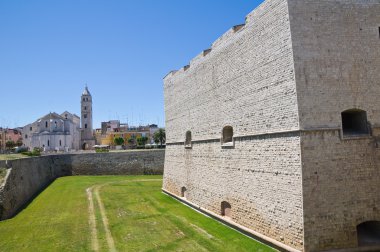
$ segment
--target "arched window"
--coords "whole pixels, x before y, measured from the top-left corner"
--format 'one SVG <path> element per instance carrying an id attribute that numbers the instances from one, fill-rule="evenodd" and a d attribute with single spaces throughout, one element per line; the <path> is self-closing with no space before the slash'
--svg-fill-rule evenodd
<path id="1" fill-rule="evenodd" d="M 48 122 L 46 120 L 45 125 L 46 129 L 48 126 Z"/>
<path id="2" fill-rule="evenodd" d="M 187 131 L 186 133 L 185 140 L 185 147 L 188 148 L 192 146 L 192 138 L 191 131 Z"/>
<path id="3" fill-rule="evenodd" d="M 231 206 L 228 202 L 224 201 L 221 204 L 221 215 L 227 217 L 231 218 Z"/>
<path id="4" fill-rule="evenodd" d="M 233 144 L 233 128 L 231 126 L 227 126 L 223 128 L 222 135 L 222 144 Z"/>
<path id="5" fill-rule="evenodd" d="M 187 191 L 186 187 L 182 187 L 181 190 L 181 197 L 186 197 L 186 191 Z"/>
<path id="6" fill-rule="evenodd" d="M 62 141 L 60 139 L 59 142 L 60 146 L 62 146 Z"/>
<path id="7" fill-rule="evenodd" d="M 57 128 L 57 121 L 55 121 L 55 128 Z"/>
<path id="8" fill-rule="evenodd" d="M 47 144 L 47 146 L 50 146 L 50 141 L 48 139 Z"/>
<path id="9" fill-rule="evenodd" d="M 342 121 L 342 126 L 343 136 L 350 136 L 365 135 L 369 134 L 369 130 L 366 111 L 361 110 L 357 109 L 351 109 L 345 111 L 341 113 Z"/>
<path id="10" fill-rule="evenodd" d="M 357 231 L 358 245 L 361 246 L 372 246 L 376 245 L 379 246 L 380 244 L 380 221 L 370 221 L 359 224 L 357 227 Z"/>

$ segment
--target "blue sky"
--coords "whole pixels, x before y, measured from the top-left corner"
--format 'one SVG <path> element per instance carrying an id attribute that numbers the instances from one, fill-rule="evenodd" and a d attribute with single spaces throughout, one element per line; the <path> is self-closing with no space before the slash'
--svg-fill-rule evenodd
<path id="1" fill-rule="evenodd" d="M 181 68 L 232 26 L 244 22 L 245 16 L 263 1 L 231 0 L 193 0 L 189 1 L 171 0 L 112 0 L 108 1 L 86 0 L 33 0 L 0 0 L 0 127 L 10 127 L 23 126 L 52 111 L 60 113 L 66 110 L 80 115 L 80 96 L 87 82 L 93 97 L 94 127 L 100 127 L 100 122 L 116 119 L 136 125 L 140 124 L 155 123 L 164 127 L 163 89 L 163 77 L 171 70 Z"/>

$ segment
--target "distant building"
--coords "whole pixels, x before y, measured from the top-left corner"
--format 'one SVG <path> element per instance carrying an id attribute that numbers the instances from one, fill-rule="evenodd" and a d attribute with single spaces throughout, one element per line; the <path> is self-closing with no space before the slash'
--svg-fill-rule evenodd
<path id="1" fill-rule="evenodd" d="M 96 134 L 97 144 L 104 145 L 108 145 L 112 146 L 116 144 L 114 144 L 114 139 L 119 137 L 123 138 L 126 145 L 136 145 L 136 139 L 140 137 L 147 137 L 148 139 L 147 143 L 153 143 L 153 134 L 158 130 L 158 126 L 154 124 L 149 125 L 145 126 L 140 126 L 136 127 L 121 123 L 119 120 L 112 120 L 110 121 L 101 123 L 102 128 L 96 130 Z M 130 143 L 130 139 L 134 139 L 133 143 Z"/>
<path id="2" fill-rule="evenodd" d="M 0 128 L 0 152 L 5 149 L 5 130 L 2 128 Z"/>
<path id="3" fill-rule="evenodd" d="M 23 145 L 32 149 L 36 147 L 42 148 L 46 151 L 50 151 L 77 150 L 79 149 L 80 137 L 80 119 L 77 115 L 69 113 L 67 111 L 59 115 L 60 114 L 55 113 L 50 113 L 42 117 L 33 123 L 24 126 L 22 131 L 23 137 Z"/>
<path id="4" fill-rule="evenodd" d="M 6 142 L 11 141 L 15 143 L 21 142 L 22 140 L 22 136 L 21 131 L 20 129 L 16 129 L 0 128 L 0 150 L 5 150 L 6 148 Z"/>
<path id="5" fill-rule="evenodd" d="M 86 85 L 81 97 L 81 118 L 78 116 L 67 111 L 61 114 L 54 113 L 50 113 L 40 118 L 36 121 L 23 127 L 22 129 L 23 145 L 31 149 L 36 147 L 44 149 L 46 151 L 64 151 L 84 149 L 91 149 L 95 144 L 95 140 L 93 132 L 92 119 L 92 97 Z"/>

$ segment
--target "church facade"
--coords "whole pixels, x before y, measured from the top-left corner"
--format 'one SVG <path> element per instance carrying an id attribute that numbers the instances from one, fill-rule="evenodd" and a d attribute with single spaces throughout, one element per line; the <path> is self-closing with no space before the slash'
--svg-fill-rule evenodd
<path id="1" fill-rule="evenodd" d="M 92 97 L 87 87 L 86 86 L 81 98 L 81 107 L 82 114 L 81 118 L 75 114 L 66 111 L 61 114 L 59 114 L 52 112 L 40 118 L 34 122 L 23 127 L 22 132 L 23 144 L 31 150 L 34 148 L 40 148 L 46 151 L 66 151 L 84 149 L 89 149 L 94 146 L 95 142 L 92 130 Z"/>

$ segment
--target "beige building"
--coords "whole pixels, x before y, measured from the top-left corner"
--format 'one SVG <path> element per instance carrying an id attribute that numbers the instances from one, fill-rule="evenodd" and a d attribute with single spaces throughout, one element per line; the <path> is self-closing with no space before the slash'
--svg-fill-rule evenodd
<path id="1" fill-rule="evenodd" d="M 40 118 L 34 122 L 23 127 L 22 133 L 23 135 L 23 145 L 27 147 L 31 150 L 34 148 L 40 148 L 46 151 L 61 151 L 78 150 L 80 141 L 80 118 L 74 114 L 73 114 L 66 111 L 61 114 L 54 113 L 50 113 Z"/>
<path id="2" fill-rule="evenodd" d="M 322 251 L 335 249 L 358 248 L 365 250 L 369 247 L 380 252 L 380 35 L 380 2 L 376 0 L 333 0 L 329 1 L 301 0 L 267 0 L 247 16 L 245 24 L 233 27 L 182 69 L 170 72 L 164 79 L 166 126 L 167 139 L 163 190 L 283 248 L 292 251 Z"/>
<path id="3" fill-rule="evenodd" d="M 40 148 L 46 151 L 65 151 L 85 149 L 91 149 L 95 144 L 95 139 L 92 127 L 92 97 L 86 85 L 81 97 L 81 118 L 76 115 L 66 111 L 61 114 L 54 113 L 50 113 L 40 118 L 34 122 L 23 127 L 22 129 L 23 145 L 32 150 L 35 147 Z"/>

